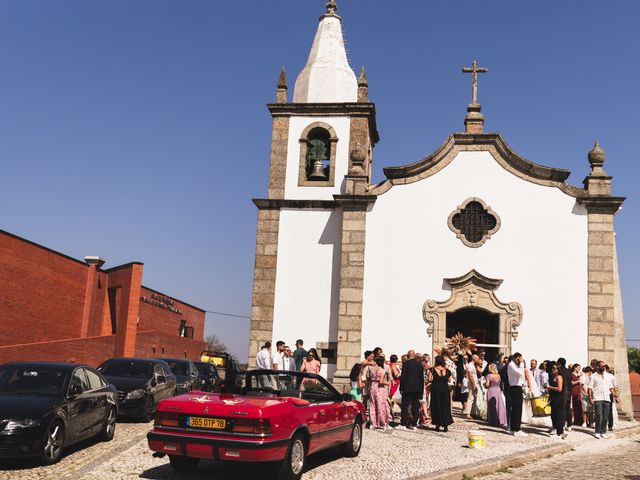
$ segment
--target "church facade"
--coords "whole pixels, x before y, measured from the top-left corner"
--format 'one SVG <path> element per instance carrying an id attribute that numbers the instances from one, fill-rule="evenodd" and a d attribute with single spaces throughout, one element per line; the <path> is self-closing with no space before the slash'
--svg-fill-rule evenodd
<path id="1" fill-rule="evenodd" d="M 570 172 L 537 164 L 519 156 L 498 133 L 484 133 L 484 119 L 476 96 L 477 74 L 486 71 L 472 64 L 473 94 L 466 115 L 464 132 L 451 134 L 435 152 L 411 164 L 384 168 L 385 181 L 371 183 L 372 151 L 378 140 L 375 105 L 369 100 L 367 78 L 363 69 L 358 79 L 347 62 L 342 35 L 342 21 L 332 0 L 320 21 L 306 66 L 298 76 L 290 103 L 284 70 L 278 83 L 276 103 L 269 104 L 273 125 L 267 198 L 255 199 L 258 217 L 249 356 L 250 365 L 264 341 L 305 339 L 305 348 L 316 347 L 323 358 L 323 372 L 336 384 L 347 383 L 350 367 L 361 359 L 363 350 L 379 346 L 387 352 L 400 355 L 410 349 L 430 353 L 458 331 L 474 337 L 488 352 L 523 353 L 526 359 L 555 359 L 561 356 L 585 366 L 593 358 L 605 360 L 616 372 L 623 399 L 622 409 L 629 412 L 630 400 L 623 317 L 613 219 L 625 198 L 611 196 L 611 178 L 604 170 L 605 153 L 597 144 L 587 155 L 590 171 L 579 188 L 566 182 Z"/>

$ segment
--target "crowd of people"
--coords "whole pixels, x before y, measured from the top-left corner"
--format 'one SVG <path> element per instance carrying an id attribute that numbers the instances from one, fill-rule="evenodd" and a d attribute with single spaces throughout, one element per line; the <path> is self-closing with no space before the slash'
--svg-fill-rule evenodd
<path id="1" fill-rule="evenodd" d="M 483 350 L 468 354 L 456 354 L 440 347 L 434 347 L 435 357 L 411 350 L 400 358 L 394 354 L 387 357 L 381 347 L 364 352 L 363 360 L 353 365 L 350 373 L 351 395 L 367 407 L 369 428 L 387 430 L 394 421 L 394 407 L 400 406 L 400 420 L 395 429 L 415 430 L 420 427 L 446 432 L 453 421 L 452 406 L 455 401 L 461 402 L 463 418 L 484 420 L 491 426 L 506 428 L 513 436 L 526 436 L 521 427 L 522 423 L 549 428 L 549 434 L 565 439 L 574 425 L 594 429 L 596 438 L 607 438 L 607 431 L 613 429 L 617 420 L 618 391 L 615 377 L 605 362 L 595 359 L 584 367 L 577 363 L 568 365 L 564 358 L 539 362 L 534 358 L 527 364 L 522 354 L 516 353 L 510 356 L 496 355 L 489 363 Z M 280 340 L 272 354 L 270 342 L 266 342 L 256 357 L 256 367 L 261 369 L 292 370 L 320 373 L 321 361 L 315 348 L 305 350 L 303 341 L 298 339 L 295 351 Z"/>

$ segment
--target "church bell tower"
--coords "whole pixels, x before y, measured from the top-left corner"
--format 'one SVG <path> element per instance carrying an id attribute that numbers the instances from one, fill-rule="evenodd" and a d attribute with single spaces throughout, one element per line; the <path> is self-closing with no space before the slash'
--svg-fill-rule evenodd
<path id="1" fill-rule="evenodd" d="M 267 199 L 253 199 L 258 209 L 258 220 L 250 337 L 249 362 L 253 366 L 256 353 L 266 341 L 282 340 L 292 343 L 297 338 L 305 338 L 305 348 L 324 350 L 323 364 L 332 364 L 331 370 L 323 373 L 331 377 L 333 372 L 349 369 L 346 358 L 341 363 L 339 350 L 350 335 L 340 327 L 348 305 L 342 297 L 342 289 L 355 285 L 361 296 L 364 265 L 364 226 L 366 209 L 376 198 L 364 195 L 370 184 L 373 147 L 379 139 L 376 126 L 375 105 L 369 101 L 367 77 L 363 66 L 358 78 L 349 64 L 343 38 L 343 25 L 336 2 L 332 0 L 325 4 L 326 12 L 321 16 L 306 64 L 296 79 L 291 103 L 284 66 L 278 80 L 275 103 L 267 104 L 273 119 Z M 291 272 L 301 264 L 308 271 L 317 271 L 317 284 L 294 292 L 286 286 Z M 323 232 L 322 238 L 305 243 L 299 234 L 316 229 Z M 299 250 L 301 259 L 288 268 L 291 259 Z M 359 357 L 360 343 L 350 347 Z M 325 245 L 331 245 L 331 252 L 327 253 Z"/>

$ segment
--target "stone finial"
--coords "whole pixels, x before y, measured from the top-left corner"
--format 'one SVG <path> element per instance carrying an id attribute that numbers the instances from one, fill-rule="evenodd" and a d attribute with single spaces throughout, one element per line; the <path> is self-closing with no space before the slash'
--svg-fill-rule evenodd
<path id="1" fill-rule="evenodd" d="M 336 4 L 335 0 L 329 0 L 325 5 L 325 6 L 327 10 L 326 14 L 329 15 L 336 15 L 336 11 L 338 10 L 337 2 Z"/>
<path id="2" fill-rule="evenodd" d="M 605 152 L 599 145 L 597 141 L 588 154 L 588 160 L 591 166 L 591 171 L 588 176 L 584 179 L 583 184 L 590 195 L 600 196 L 611 194 L 611 179 L 602 167 L 605 161 Z"/>
<path id="3" fill-rule="evenodd" d="M 360 75 L 358 79 L 358 102 L 363 103 L 369 101 L 368 92 L 368 81 L 366 75 L 365 68 L 363 65 Z"/>
<path id="4" fill-rule="evenodd" d="M 591 175 L 596 174 L 603 174 L 605 173 L 602 168 L 605 160 L 606 155 L 604 150 L 600 147 L 598 142 L 596 141 L 593 148 L 588 154 L 588 160 L 592 168 Z"/>
<path id="5" fill-rule="evenodd" d="M 468 105 L 467 112 L 464 123 L 465 125 L 465 132 L 473 134 L 479 134 L 483 133 L 484 118 L 481 112 L 481 107 L 479 103 L 472 103 Z"/>
<path id="6" fill-rule="evenodd" d="M 105 264 L 106 260 L 103 258 L 99 256 L 85 256 L 84 258 L 85 262 L 89 265 L 92 265 L 99 269 L 103 265 Z"/>
<path id="7" fill-rule="evenodd" d="M 285 67 L 283 66 L 281 71 L 277 85 L 277 94 L 276 103 L 287 103 L 288 99 L 288 94 L 287 90 L 288 90 L 286 78 Z"/>

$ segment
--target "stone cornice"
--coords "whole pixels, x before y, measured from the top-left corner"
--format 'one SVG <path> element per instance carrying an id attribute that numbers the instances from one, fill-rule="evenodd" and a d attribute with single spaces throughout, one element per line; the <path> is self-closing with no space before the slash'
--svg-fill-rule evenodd
<path id="1" fill-rule="evenodd" d="M 375 104 L 370 102 L 364 102 L 360 103 L 306 103 L 266 104 L 273 117 L 310 116 L 334 116 L 367 117 L 369 122 L 369 129 L 371 133 L 372 143 L 376 144 L 380 138 L 377 129 Z"/>
<path id="2" fill-rule="evenodd" d="M 265 209 L 270 210 L 276 210 L 284 208 L 307 209 L 335 209 L 337 205 L 337 202 L 333 200 L 314 200 L 300 199 L 302 200 L 294 199 L 261 199 L 255 198 L 251 201 L 261 210 Z"/>
<path id="3" fill-rule="evenodd" d="M 333 195 L 337 206 L 361 206 L 364 208 L 368 207 L 371 204 L 375 203 L 377 197 L 374 195 Z"/>
<path id="4" fill-rule="evenodd" d="M 428 177 L 440 171 L 452 161 L 459 152 L 466 151 L 488 151 L 502 167 L 520 178 L 540 185 L 556 187 L 572 197 L 581 197 L 587 195 L 584 190 L 564 182 L 570 174 L 568 170 L 553 168 L 537 164 L 527 160 L 514 152 L 500 134 L 494 133 L 471 134 L 467 133 L 454 133 L 433 153 L 427 157 L 411 164 L 400 166 L 383 168 L 387 180 L 378 185 L 374 186 L 369 190 L 374 194 L 382 194 L 396 184 L 408 184 Z"/>
<path id="5" fill-rule="evenodd" d="M 605 214 L 615 214 L 620 208 L 626 197 L 596 196 L 587 196 L 582 198 L 578 198 L 577 202 L 586 207 L 588 213 Z"/>
<path id="6" fill-rule="evenodd" d="M 445 278 L 444 281 L 448 283 L 453 288 L 458 288 L 470 283 L 476 285 L 489 291 L 495 290 L 503 283 L 503 279 L 492 279 L 481 274 L 474 269 L 473 269 L 463 276 L 451 278 Z"/>

